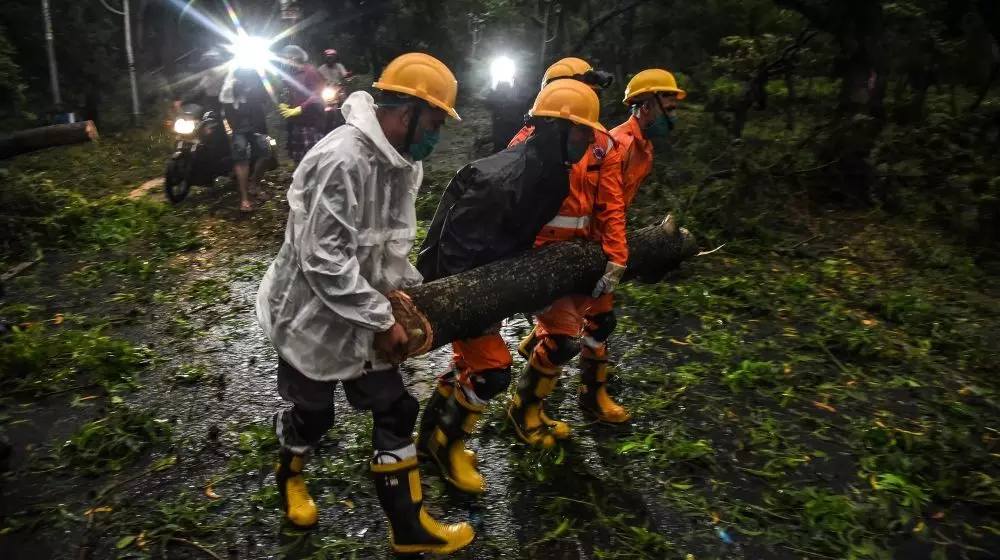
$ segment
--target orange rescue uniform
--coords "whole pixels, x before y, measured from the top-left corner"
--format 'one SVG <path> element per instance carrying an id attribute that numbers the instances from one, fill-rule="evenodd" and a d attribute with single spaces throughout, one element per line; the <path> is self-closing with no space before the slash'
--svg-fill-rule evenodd
<path id="1" fill-rule="evenodd" d="M 611 137 L 599 136 L 589 146 L 584 157 L 572 167 L 570 174 L 570 193 L 564 201 L 557 216 L 541 230 L 535 241 L 536 248 L 551 243 L 580 238 L 590 238 L 600 242 L 608 260 L 624 266 L 629 258 L 625 232 L 625 206 L 622 195 L 622 153 Z M 555 334 L 579 336 L 593 299 L 584 295 L 573 295 L 558 299 L 546 310 L 536 316 L 536 334 L 540 337 Z M 533 127 L 525 127 L 511 140 L 511 145 L 524 141 L 533 133 Z"/>
<path id="2" fill-rule="evenodd" d="M 654 153 L 652 143 L 644 138 L 637 119 L 633 116 L 610 132 L 622 154 L 622 173 L 623 177 L 622 186 L 623 201 L 626 208 L 630 206 L 634 199 L 642 182 L 648 177 L 652 170 Z M 613 293 L 603 295 L 593 301 L 587 316 L 592 316 L 613 311 Z M 602 232 L 596 229 L 591 237 L 595 241 L 600 241 Z"/>

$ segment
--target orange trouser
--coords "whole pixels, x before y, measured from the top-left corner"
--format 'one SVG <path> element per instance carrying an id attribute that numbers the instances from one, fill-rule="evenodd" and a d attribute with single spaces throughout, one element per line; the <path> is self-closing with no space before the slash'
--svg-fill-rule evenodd
<path id="1" fill-rule="evenodd" d="M 536 316 L 536 334 L 539 338 L 551 335 L 566 335 L 579 338 L 583 330 L 585 315 L 589 312 L 589 308 L 593 299 L 583 295 L 572 295 L 559 298 L 547 309 Z"/>
<path id="2" fill-rule="evenodd" d="M 500 333 L 496 332 L 475 338 L 457 341 L 453 342 L 453 368 L 458 376 L 457 382 L 467 387 L 471 384 L 468 380 L 471 375 L 490 370 L 505 370 L 513 365 L 510 351 Z"/>

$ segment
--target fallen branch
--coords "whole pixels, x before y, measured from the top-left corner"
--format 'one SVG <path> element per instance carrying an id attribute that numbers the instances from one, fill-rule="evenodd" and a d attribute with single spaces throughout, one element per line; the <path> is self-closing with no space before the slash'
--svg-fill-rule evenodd
<path id="1" fill-rule="evenodd" d="M 526 252 L 511 259 L 494 263 L 460 274 L 389 295 L 396 320 L 412 335 L 407 355 L 413 356 L 422 354 L 453 341 L 478 336 L 507 317 L 539 310 L 561 297 L 573 294 L 589 294 L 603 273 L 607 262 L 599 244 L 586 242 L 567 242 L 553 244 Z M 661 278 L 669 271 L 677 268 L 681 262 L 698 254 L 699 248 L 693 236 L 683 228 L 678 228 L 671 216 L 658 225 L 648 227 L 628 235 L 630 258 L 623 282 L 642 276 Z"/>
<path id="2" fill-rule="evenodd" d="M 0 158 L 6 158 L 29 152 L 57 146 L 82 143 L 97 140 L 99 136 L 93 121 L 85 121 L 76 123 L 55 125 L 18 131 L 6 136 L 0 137 Z"/>
<path id="3" fill-rule="evenodd" d="M 15 277 L 25 270 L 38 263 L 41 259 L 34 259 L 34 260 L 22 262 L 15 266 L 9 271 L 0 276 L 0 281 L 5 282 Z"/>
<path id="4" fill-rule="evenodd" d="M 600 17 L 592 23 L 582 37 L 574 47 L 571 52 L 576 53 L 580 53 L 585 45 L 589 42 L 593 34 L 601 27 L 617 16 L 636 8 L 652 0 L 638 0 L 621 8 L 616 9 L 609 12 Z"/>

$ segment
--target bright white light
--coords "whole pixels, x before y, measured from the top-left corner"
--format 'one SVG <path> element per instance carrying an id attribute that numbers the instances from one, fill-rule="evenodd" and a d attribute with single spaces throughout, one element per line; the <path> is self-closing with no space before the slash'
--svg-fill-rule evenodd
<path id="1" fill-rule="evenodd" d="M 261 69 L 267 66 L 268 62 L 274 57 L 270 50 L 270 42 L 263 38 L 250 36 L 243 34 L 237 35 L 232 44 L 227 47 L 233 54 L 232 64 L 237 68 Z"/>
<path id="2" fill-rule="evenodd" d="M 492 87 L 495 89 L 500 82 L 506 82 L 513 85 L 516 68 L 514 62 L 509 58 L 505 56 L 500 56 L 493 60 L 490 67 Z"/>
<path id="3" fill-rule="evenodd" d="M 322 92 L 322 97 L 324 102 L 328 102 L 333 101 L 336 97 L 338 92 L 336 87 L 325 87 Z"/>
<path id="4" fill-rule="evenodd" d="M 193 133 L 196 127 L 196 124 L 194 120 L 180 118 L 174 121 L 174 132 L 180 135 L 188 135 Z"/>

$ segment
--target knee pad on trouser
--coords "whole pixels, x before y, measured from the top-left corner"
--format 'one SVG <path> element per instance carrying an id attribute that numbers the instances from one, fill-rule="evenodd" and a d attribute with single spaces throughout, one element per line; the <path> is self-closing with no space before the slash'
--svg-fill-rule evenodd
<path id="1" fill-rule="evenodd" d="M 543 370 L 556 370 L 557 375 L 560 367 L 573 359 L 581 351 L 581 344 L 578 338 L 563 334 L 550 334 L 543 337 L 534 349 L 530 362 L 535 363 Z"/>
<path id="2" fill-rule="evenodd" d="M 617 320 L 614 311 L 607 311 L 591 316 L 586 317 L 584 329 L 585 333 L 583 344 L 586 348 L 596 349 L 604 345 L 617 326 Z"/>
<path id="3" fill-rule="evenodd" d="M 470 373 L 467 377 L 467 384 L 470 388 L 474 396 L 471 400 L 481 402 L 473 404 L 484 404 L 508 389 L 512 378 L 510 367 L 502 369 L 493 369 Z"/>
<path id="4" fill-rule="evenodd" d="M 372 411 L 373 417 L 373 449 L 380 451 L 387 451 L 401 449 L 413 443 L 412 436 L 419 412 L 419 403 L 409 392 L 404 392 L 386 408 Z"/>

